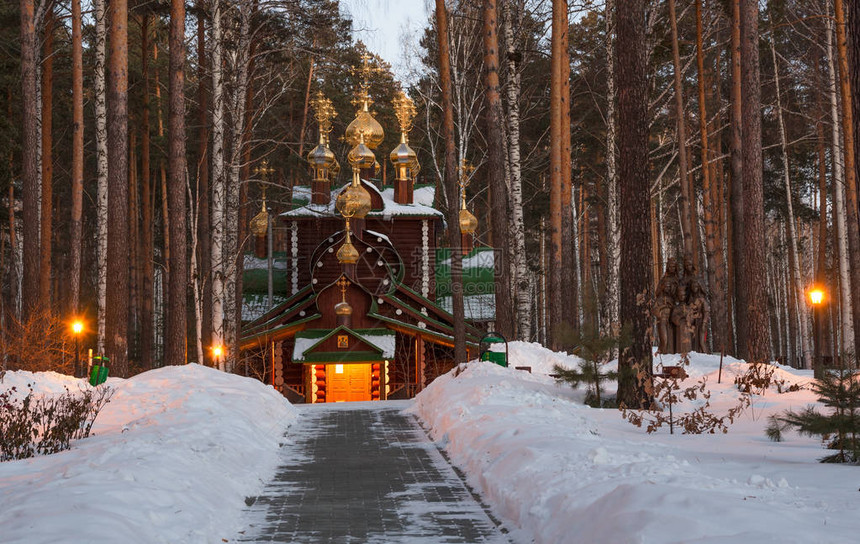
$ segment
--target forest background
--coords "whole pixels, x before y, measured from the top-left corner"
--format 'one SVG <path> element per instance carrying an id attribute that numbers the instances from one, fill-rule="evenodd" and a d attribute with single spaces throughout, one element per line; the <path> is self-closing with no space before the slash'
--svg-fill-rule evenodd
<path id="1" fill-rule="evenodd" d="M 853 352 L 860 308 L 860 243 L 857 212 L 853 85 L 860 84 L 857 2 L 834 0 L 637 0 L 619 10 L 614 1 L 439 1 L 416 48 L 403 47 L 412 85 L 402 87 L 381 58 L 370 85 L 375 114 L 387 131 L 380 158 L 382 183 L 394 176 L 383 155 L 398 143 L 392 100 L 401 88 L 413 98 L 419 111 L 410 141 L 422 161 L 419 183 L 435 184 L 438 207 L 458 206 L 456 194 L 447 186 L 440 39 L 449 45 L 455 164 L 471 163 L 466 203 L 479 219 L 478 242 L 497 250 L 496 327 L 509 336 L 567 349 L 580 330 L 615 331 L 630 313 L 647 314 L 647 303 L 669 257 L 692 260 L 711 302 L 710 350 L 810 367 L 814 353 L 831 358 Z M 0 340 L 4 365 L 64 364 L 57 337 L 72 343 L 67 321 L 84 315 L 90 332 L 86 343 L 110 355 L 119 376 L 192 359 L 212 363 L 211 345 L 225 344 L 228 359 L 235 358 L 241 311 L 243 255 L 251 250 L 248 222 L 260 209 L 264 186 L 268 207 L 276 213 L 290 209 L 293 188 L 310 182 L 305 156 L 317 138 L 309 101 L 321 90 L 337 108 L 332 149 L 344 158 L 347 145 L 338 138 L 354 113 L 353 95 L 365 45 L 352 39 L 351 22 L 332 0 L 109 1 L 5 1 L 0 8 L 0 100 L 5 114 L 0 120 Z M 635 237 L 624 217 L 638 217 L 648 232 L 645 253 L 623 250 Z M 812 283 L 825 287 L 827 304 L 813 313 L 805 294 Z M 633 77 L 644 114 L 631 122 L 627 99 Z M 624 137 L 641 133 L 644 154 L 628 153 Z M 440 37 L 436 21 L 443 6 L 447 33 Z M 647 175 L 647 184 L 634 187 L 630 171 Z M 487 29 L 496 34 L 495 58 L 489 51 Z M 496 94 L 486 74 L 498 73 Z M 275 172 L 260 175 L 264 158 Z M 760 138 L 749 121 L 760 119 Z"/>

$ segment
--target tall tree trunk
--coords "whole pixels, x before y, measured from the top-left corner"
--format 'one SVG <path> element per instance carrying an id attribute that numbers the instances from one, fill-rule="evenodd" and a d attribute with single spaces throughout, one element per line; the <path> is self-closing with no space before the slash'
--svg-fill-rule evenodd
<path id="1" fill-rule="evenodd" d="M 712 318 L 711 329 L 714 349 L 725 345 L 726 317 L 725 299 L 721 272 L 724 268 L 722 241 L 718 225 L 719 219 L 719 200 L 714 198 L 715 192 L 712 186 L 716 181 L 712 179 L 708 127 L 704 57 L 702 9 L 702 0 L 696 0 L 696 15 L 699 118 L 701 141 L 701 153 L 703 188 L 703 201 L 708 283 L 710 291 Z"/>
<path id="2" fill-rule="evenodd" d="M 797 317 L 803 361 L 803 368 L 812 369 L 812 352 L 808 328 L 808 320 L 806 306 L 803 302 L 805 297 L 801 271 L 800 256 L 798 252 L 798 238 L 796 229 L 788 157 L 788 147 L 782 105 L 781 90 L 773 27 L 771 28 L 770 39 L 770 45 L 774 70 L 774 78 L 777 103 L 777 114 L 783 165 L 783 178 L 786 195 L 788 241 L 791 260 L 793 286 L 798 304 L 796 317 Z"/>
<path id="3" fill-rule="evenodd" d="M 221 18 L 221 0 L 213 0 L 212 9 L 211 40 L 212 88 L 212 154 L 211 233 L 212 299 L 212 344 L 223 349 L 225 340 L 224 331 L 224 265 L 223 250 L 225 223 L 226 183 L 224 167 L 224 93 L 222 77 L 222 41 Z M 220 371 L 226 370 L 225 361 L 222 356 L 217 362 Z"/>
<path id="4" fill-rule="evenodd" d="M 199 133 L 198 138 L 198 162 L 197 169 L 199 182 L 196 193 L 198 203 L 197 208 L 198 265 L 197 274 L 193 274 L 194 280 L 199 286 L 199 294 L 202 304 L 200 331 L 197 341 L 200 345 L 210 345 L 212 328 L 211 277 L 209 273 L 211 269 L 210 222 L 210 209 L 209 205 L 210 193 L 209 167 L 211 158 L 209 154 L 209 101 L 206 45 L 205 16 L 205 0 L 197 0 L 196 4 L 197 8 L 198 112 Z M 198 360 L 202 365 L 205 358 L 198 356 Z"/>
<path id="5" fill-rule="evenodd" d="M 444 186 L 447 202 L 446 218 L 448 225 L 448 236 L 451 249 L 451 274 L 452 310 L 454 325 L 454 363 L 465 363 L 467 358 L 462 275 L 462 252 L 458 250 L 462 243 L 459 228 L 459 212 L 457 204 L 459 197 L 459 189 L 457 177 L 457 160 L 455 142 L 454 117 L 452 95 L 451 60 L 448 26 L 448 15 L 444 0 L 435 0 L 435 12 L 437 29 L 439 73 L 442 98 L 443 120 L 443 130 L 445 145 L 445 159 Z"/>
<path id="6" fill-rule="evenodd" d="M 627 0 L 623 8 L 616 11 L 617 40 L 615 61 L 618 95 L 619 190 L 621 233 L 620 319 L 622 324 L 630 329 L 631 341 L 619 357 L 618 402 L 632 408 L 649 407 L 651 398 L 651 367 L 650 318 L 641 300 L 649 300 L 652 283 L 651 260 L 651 234 L 648 208 L 649 204 L 648 117 L 645 0 Z"/>
<path id="7" fill-rule="evenodd" d="M 300 159 L 304 159 L 304 154 L 305 134 L 307 130 L 307 122 L 311 96 L 311 90 L 315 65 L 314 57 L 312 55 L 309 59 L 309 63 L 308 76 L 306 84 L 302 120 L 299 136 L 299 150 L 298 154 Z M 315 41 L 313 45 L 317 45 Z M 384 160 L 382 164 L 386 164 Z"/>
<path id="8" fill-rule="evenodd" d="M 49 4 L 44 23 L 43 56 L 41 84 L 42 113 L 41 138 L 42 159 L 41 164 L 41 205 L 40 238 L 39 293 L 40 306 L 47 311 L 51 309 L 51 286 L 52 220 L 53 199 L 52 195 L 53 181 L 53 148 L 52 129 L 53 107 L 53 61 L 54 23 L 53 4 Z"/>
<path id="9" fill-rule="evenodd" d="M 828 19 L 826 23 L 828 74 L 831 117 L 833 196 L 834 219 L 836 238 L 836 253 L 838 258 L 839 300 L 842 345 L 840 355 L 854 353 L 855 345 L 854 340 L 853 305 L 851 293 L 851 283 L 847 215 L 844 188 L 845 179 L 842 142 L 837 79 L 833 46 L 833 23 Z"/>
<path id="10" fill-rule="evenodd" d="M 607 200 L 607 242 L 606 253 L 608 262 L 606 282 L 605 303 L 607 307 L 607 324 L 609 328 L 603 331 L 604 335 L 619 326 L 619 281 L 620 259 L 620 242 L 617 161 L 616 102 L 617 98 L 615 60 L 615 24 L 616 0 L 607 0 L 605 10 L 606 26 L 607 105 L 606 128 Z"/>
<path id="11" fill-rule="evenodd" d="M 40 265 L 39 242 L 39 187 L 40 181 L 38 169 L 38 117 L 37 106 L 34 99 L 37 95 L 37 45 L 34 6 L 33 0 L 20 0 L 21 37 L 21 96 L 25 98 L 21 103 L 22 113 L 22 165 L 21 169 L 23 206 L 23 278 L 22 295 L 24 320 L 35 311 L 39 303 L 39 271 Z"/>
<path id="12" fill-rule="evenodd" d="M 111 0 L 110 9 L 109 67 L 108 80 L 108 137 L 111 143 L 108 149 L 108 231 L 107 274 L 111 279 L 111 288 L 106 293 L 106 354 L 110 359 L 113 373 L 121 377 L 127 377 L 129 373 L 127 332 L 128 328 L 129 268 L 128 249 L 129 245 L 128 186 L 128 20 L 127 0 Z"/>
<path id="13" fill-rule="evenodd" d="M 854 143 L 854 125 L 851 101 L 851 89 L 849 81 L 845 20 L 842 0 L 835 0 L 834 5 L 837 42 L 837 52 L 842 108 L 842 122 L 845 187 L 846 191 L 847 225 L 850 265 L 853 325 L 854 329 L 854 346 L 860 345 L 860 225 L 858 217 L 857 173 L 855 168 Z"/>
<path id="14" fill-rule="evenodd" d="M 765 302 L 767 297 L 765 260 L 760 257 L 766 254 L 763 196 L 763 179 L 761 125 L 761 91 L 758 41 L 759 37 L 758 26 L 759 7 L 756 0 L 743 0 L 741 12 L 741 60 L 743 139 L 743 158 L 744 244 L 745 276 L 743 280 L 746 286 L 748 331 L 747 338 L 747 360 L 751 363 L 767 363 L 769 359 L 769 327 Z"/>
<path id="15" fill-rule="evenodd" d="M 518 50 L 514 35 L 514 11 L 511 7 L 511 2 L 506 1 L 501 4 L 504 11 L 503 24 L 504 37 L 506 46 L 507 78 L 506 86 L 508 111 L 507 120 L 508 151 L 510 178 L 510 198 L 511 214 L 510 229 L 512 234 L 514 279 L 516 306 L 517 338 L 527 342 L 531 337 L 531 315 L 530 276 L 525 241 L 525 229 L 523 216 L 521 159 L 520 144 L 520 111 L 521 73 L 518 59 L 522 52 Z M 522 6 L 518 2 L 516 15 L 518 27 L 522 24 Z"/>
<path id="16" fill-rule="evenodd" d="M 237 303 L 237 280 L 243 257 L 239 242 L 240 232 L 241 176 L 244 144 L 246 136 L 246 113 L 251 45 L 250 17 L 253 10 L 246 7 L 239 14 L 238 44 L 234 53 L 233 79 L 230 86 L 233 90 L 230 106 L 230 114 L 232 119 L 231 148 L 229 156 L 229 168 L 226 195 L 226 209 L 224 255 L 225 266 L 224 343 L 227 362 L 227 371 L 231 372 L 237 356 L 239 321 Z"/>
<path id="17" fill-rule="evenodd" d="M 511 301 L 512 289 L 510 274 L 511 246 L 507 231 L 509 212 L 508 193 L 505 181 L 505 145 L 503 131 L 503 119 L 498 70 L 499 63 L 497 23 L 497 12 L 495 0 L 483 0 L 483 23 L 485 98 L 488 130 L 487 139 L 487 161 L 489 182 L 493 197 L 493 201 L 490 216 L 492 229 L 495 235 L 495 244 L 502 261 L 495 267 L 496 286 L 495 291 L 495 316 L 496 330 L 507 337 L 513 337 L 515 327 Z"/>
<path id="18" fill-rule="evenodd" d="M 679 202 L 681 209 L 681 230 L 683 238 L 684 256 L 691 259 L 697 264 L 698 260 L 698 248 L 695 242 L 694 233 L 693 208 L 692 201 L 694 197 L 690 182 L 686 143 L 685 112 L 683 94 L 681 67 L 679 49 L 677 23 L 675 8 L 675 0 L 668 0 L 670 18 L 672 33 L 672 44 L 674 75 L 675 104 L 677 125 L 677 137 L 679 164 L 680 197 Z"/>
<path id="19" fill-rule="evenodd" d="M 97 297 L 98 301 L 98 336 L 97 349 L 100 354 L 105 354 L 107 279 L 108 217 L 108 165 L 106 95 L 105 63 L 106 57 L 106 13 L 105 0 L 94 0 L 96 31 L 96 41 L 94 87 L 94 103 L 96 126 L 97 197 L 97 217 L 98 239 L 97 245 L 98 277 Z"/>
<path id="20" fill-rule="evenodd" d="M 560 337 L 565 316 L 561 293 L 565 293 L 562 247 L 566 241 L 563 237 L 563 216 L 562 194 L 563 190 L 562 131 L 562 70 L 558 60 L 562 53 L 563 34 L 567 32 L 567 2 L 563 0 L 553 0 L 552 5 L 550 119 L 550 211 L 549 292 L 555 294 L 549 298 L 549 330 L 552 349 L 560 349 L 562 343 Z"/>
<path id="21" fill-rule="evenodd" d="M 736 344 L 736 357 L 747 358 L 748 317 L 747 315 L 748 295 L 745 282 L 746 268 L 743 251 L 745 238 L 743 181 L 744 177 L 743 162 L 743 130 L 741 65 L 740 5 L 742 0 L 732 0 L 732 17 L 731 54 L 732 76 L 731 111 L 731 214 L 732 236 L 731 240 L 735 315 L 734 325 Z"/>
<path id="22" fill-rule="evenodd" d="M 187 309 L 186 217 L 185 189 L 186 162 L 184 76 L 185 49 L 184 42 L 185 16 L 185 5 L 183 0 L 171 0 L 169 40 L 169 78 L 168 159 L 169 182 L 168 207 L 171 216 L 170 231 L 170 267 L 171 271 L 168 288 L 168 319 L 165 335 L 165 365 L 177 365 L 186 363 Z"/>
<path id="23" fill-rule="evenodd" d="M 80 0 L 71 0 L 72 22 L 72 91 L 73 113 L 72 158 L 72 203 L 70 245 L 70 310 L 72 314 L 77 314 L 79 310 L 81 276 L 82 232 L 82 208 L 84 151 L 83 82 L 82 16 Z"/>
<path id="24" fill-rule="evenodd" d="M 569 47 L 569 19 L 568 0 L 561 0 L 561 27 L 562 31 L 559 55 L 557 59 L 561 87 L 560 91 L 561 185 L 561 197 L 562 219 L 561 227 L 562 249 L 562 284 L 567 287 L 562 298 L 562 312 L 567 318 L 567 323 L 577 335 L 579 328 L 580 314 L 578 301 L 580 294 L 577 254 L 575 245 L 573 192 L 572 177 L 572 161 L 570 109 L 570 70 Z"/>
<path id="25" fill-rule="evenodd" d="M 151 112 L 150 97 L 149 62 L 150 51 L 149 42 L 149 26 L 150 18 L 148 12 L 142 15 L 141 32 L 141 49 L 143 89 L 143 107 L 141 123 L 141 186 L 142 216 L 141 234 L 142 238 L 141 251 L 141 280 L 142 316 L 140 346 L 142 363 L 149 368 L 154 367 L 153 281 L 154 275 L 153 209 L 154 205 L 151 170 L 150 121 Z"/>

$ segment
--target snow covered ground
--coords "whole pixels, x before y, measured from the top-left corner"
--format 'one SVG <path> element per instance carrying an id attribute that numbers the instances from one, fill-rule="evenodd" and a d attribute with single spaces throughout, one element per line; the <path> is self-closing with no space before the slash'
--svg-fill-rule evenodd
<path id="1" fill-rule="evenodd" d="M 809 390 L 761 395 L 725 435 L 670 435 L 666 427 L 650 435 L 622 420 L 618 411 L 593 409 L 581 404 L 586 392 L 557 384 L 548 376 L 555 362 L 573 368 L 579 359 L 551 352 L 536 344 L 510 344 L 511 366 L 532 366 L 532 373 L 472 362 L 462 372 L 443 375 L 415 399 L 411 407 L 507 528 L 514 543 L 739 543 L 743 542 L 852 543 L 860 541 L 860 474 L 857 467 L 818 464 L 825 452 L 817 439 L 788 434 L 785 443 L 771 443 L 763 434 L 769 414 L 815 402 Z M 283 434 L 302 411 L 259 382 L 192 365 L 155 370 L 127 380 L 108 380 L 117 391 L 95 425 L 93 437 L 76 442 L 70 451 L 51 456 L 0 464 L 0 542 L 31 543 L 73 542 L 208 543 L 232 540 L 238 530 L 245 497 L 257 494 L 273 474 Z M 716 383 L 720 357 L 692 354 L 689 383 L 706 376 L 714 412 L 720 414 L 737 402 L 733 379 L 746 365 L 726 357 L 721 384 Z M 73 389 L 83 382 L 59 374 L 11 372 L 0 388 L 36 383 L 37 391 L 62 392 L 64 384 Z M 787 384 L 810 382 L 810 372 L 779 368 L 776 376 Z M 665 357 L 664 365 L 678 362 Z"/>
<path id="2" fill-rule="evenodd" d="M 860 541 L 860 476 L 857 467 L 819 464 L 816 459 L 825 453 L 818 440 L 790 433 L 784 443 L 771 443 L 763 434 L 768 415 L 789 408 L 800 408 L 815 401 L 808 389 L 782 395 L 772 391 L 753 399 L 753 406 L 723 435 L 670 435 L 667 427 L 650 436 L 623 420 L 617 410 L 595 410 L 582 404 L 585 392 L 556 384 L 546 375 L 504 369 L 489 363 L 470 363 L 464 372 L 440 377 L 418 396 L 412 409 L 426 422 L 434 439 L 443 442 L 450 459 L 467 474 L 468 482 L 483 495 L 518 542 L 557 543 L 621 542 L 626 543 L 739 543 L 743 542 L 854 543 Z M 707 375 L 714 413 L 721 414 L 737 401 L 734 376 L 745 371 L 746 364 L 725 358 L 721 384 L 717 384 L 719 356 L 692 354 L 688 383 Z M 533 344 L 511 343 L 512 367 L 531 364 L 534 372 L 546 372 L 547 363 L 560 356 Z M 775 377 L 790 383 L 808 384 L 810 372 L 780 368 Z M 677 363 L 677 356 L 663 358 L 666 365 Z"/>
<path id="3" fill-rule="evenodd" d="M 194 364 L 148 371 L 129 380 L 109 379 L 107 384 L 117 390 L 94 424 L 92 437 L 76 442 L 70 450 L 54 455 L 0 463 L 0 539 L 1 543 L 77 543 L 214 543 L 238 532 L 245 497 L 255 496 L 274 473 L 279 445 L 297 412 L 281 395 L 258 381 L 227 374 Z M 54 373 L 9 372 L 0 388 L 24 390 L 29 382 L 40 393 L 63 393 L 65 385 L 73 392 L 85 382 Z"/>

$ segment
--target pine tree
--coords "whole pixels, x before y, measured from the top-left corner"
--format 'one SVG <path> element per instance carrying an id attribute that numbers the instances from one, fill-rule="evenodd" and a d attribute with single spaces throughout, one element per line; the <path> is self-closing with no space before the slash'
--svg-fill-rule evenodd
<path id="1" fill-rule="evenodd" d="M 826 448 L 839 451 L 819 459 L 823 463 L 860 463 L 860 397 L 860 371 L 840 369 L 834 372 L 827 372 L 812 384 L 812 391 L 818 396 L 818 401 L 831 410 L 829 414 L 821 413 L 811 406 L 799 412 L 787 411 L 780 416 L 772 416 L 766 432 L 769 438 L 775 441 L 781 441 L 783 432 L 788 428 L 793 428 L 803 435 L 810 436 L 820 436 Z"/>

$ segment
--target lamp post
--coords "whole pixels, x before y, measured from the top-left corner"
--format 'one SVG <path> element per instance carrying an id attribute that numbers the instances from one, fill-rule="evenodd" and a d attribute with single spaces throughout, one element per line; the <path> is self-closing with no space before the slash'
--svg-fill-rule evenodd
<path id="1" fill-rule="evenodd" d="M 83 323 L 79 320 L 75 320 L 72 326 L 72 329 L 74 334 L 75 342 L 75 377 L 80 377 L 80 369 L 79 346 L 79 337 L 83 330 Z"/>
<path id="2" fill-rule="evenodd" d="M 822 371 L 821 350 L 822 336 L 821 332 L 822 324 L 822 318 L 820 308 L 824 305 L 826 293 L 822 287 L 818 285 L 813 285 L 807 292 L 808 298 L 813 310 L 813 315 L 815 334 L 815 345 L 813 367 L 815 377 L 820 377 Z"/>

